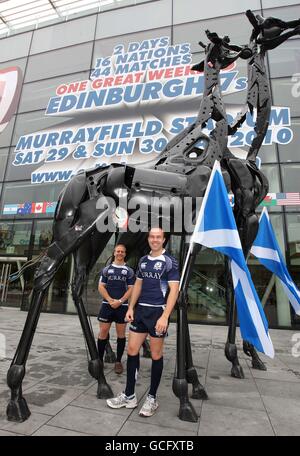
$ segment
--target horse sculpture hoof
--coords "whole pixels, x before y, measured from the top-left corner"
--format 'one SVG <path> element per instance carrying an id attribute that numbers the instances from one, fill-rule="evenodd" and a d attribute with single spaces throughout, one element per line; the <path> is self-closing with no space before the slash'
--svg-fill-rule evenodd
<path id="1" fill-rule="evenodd" d="M 231 370 L 231 376 L 235 378 L 243 379 L 245 378 L 243 370 L 241 366 L 239 365 L 235 365 L 237 366 L 233 366 Z"/>
<path id="2" fill-rule="evenodd" d="M 104 360 L 106 363 L 113 364 L 116 362 L 116 356 L 114 352 L 112 351 L 110 352 L 105 354 Z"/>
<path id="3" fill-rule="evenodd" d="M 107 383 L 99 383 L 98 385 L 97 394 L 97 398 L 100 399 L 108 399 L 114 397 L 113 391 Z"/>
<path id="4" fill-rule="evenodd" d="M 9 421 L 22 422 L 26 421 L 29 417 L 31 414 L 26 401 L 25 398 L 21 397 L 23 398 L 16 400 L 10 400 L 8 404 L 6 412 L 7 414 L 7 418 Z"/>
<path id="5" fill-rule="evenodd" d="M 191 398 L 201 400 L 207 400 L 208 398 L 208 396 L 204 388 L 200 383 L 199 385 L 193 386 L 193 391 L 191 397 Z"/>
<path id="6" fill-rule="evenodd" d="M 180 403 L 180 407 L 178 416 L 180 420 L 184 421 L 193 422 L 197 422 L 198 420 L 198 416 L 192 404 L 188 401 L 181 404 Z"/>
<path id="7" fill-rule="evenodd" d="M 266 365 L 259 359 L 253 359 L 252 362 L 252 368 L 255 369 L 263 371 L 266 371 L 267 369 Z"/>

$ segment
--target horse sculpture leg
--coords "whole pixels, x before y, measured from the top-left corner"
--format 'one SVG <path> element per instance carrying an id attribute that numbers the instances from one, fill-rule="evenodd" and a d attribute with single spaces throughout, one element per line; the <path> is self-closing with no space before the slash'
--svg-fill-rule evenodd
<path id="1" fill-rule="evenodd" d="M 175 395 L 179 398 L 180 402 L 179 412 L 178 416 L 182 421 L 196 422 L 198 421 L 198 417 L 194 408 L 189 399 L 188 392 L 188 382 L 186 376 L 186 330 L 185 330 L 187 323 L 185 308 L 185 300 L 182 292 L 181 292 L 178 300 L 177 323 L 177 346 L 176 369 L 175 375 L 174 375 L 172 388 Z"/>
<path id="2" fill-rule="evenodd" d="M 94 336 L 87 318 L 87 314 L 85 308 L 82 298 L 89 271 L 91 270 L 98 257 L 111 236 L 111 233 L 101 233 L 95 232 L 92 237 L 86 240 L 74 254 L 75 269 L 75 273 L 72 285 L 72 295 L 79 317 L 82 329 L 87 345 L 90 357 L 88 368 L 90 375 L 98 381 L 97 397 L 101 399 L 107 399 L 113 397 L 113 393 L 110 387 L 107 383 L 103 371 L 103 363 L 99 358 Z"/>
<path id="3" fill-rule="evenodd" d="M 261 359 L 259 357 L 253 345 L 246 341 L 243 341 L 243 350 L 246 355 L 252 358 L 252 368 L 259 370 L 261 370 L 266 371 L 267 369 L 265 365 Z"/>
<path id="4" fill-rule="evenodd" d="M 31 415 L 25 399 L 22 394 L 22 382 L 25 375 L 25 366 L 39 318 L 43 302 L 47 291 L 56 273 L 66 257 L 77 249 L 83 241 L 91 235 L 95 229 L 96 221 L 106 216 L 105 211 L 96 211 L 96 200 L 88 200 L 81 205 L 81 213 L 74 224 L 75 211 L 74 206 L 74 200 L 78 199 L 78 201 L 84 198 L 86 185 L 85 178 L 83 174 L 69 183 L 59 204 L 59 209 L 55 215 L 54 228 L 54 242 L 50 245 L 35 274 L 32 298 L 26 321 L 17 350 L 7 374 L 7 383 L 11 391 L 11 399 L 7 407 L 7 419 L 13 421 L 24 421 Z M 69 199 L 70 194 L 73 197 Z"/>
<path id="5" fill-rule="evenodd" d="M 33 293 L 31 304 L 21 338 L 17 348 L 16 353 L 13 359 L 7 374 L 7 383 L 11 391 L 11 398 L 7 407 L 7 417 L 9 421 L 24 422 L 31 414 L 26 401 L 22 393 L 22 382 L 25 375 L 25 365 L 27 360 L 31 345 L 38 321 L 45 295 L 49 287 L 50 283 L 45 289 L 40 291 L 34 290 Z"/>
<path id="6" fill-rule="evenodd" d="M 202 384 L 200 383 L 198 375 L 193 363 L 191 346 L 189 330 L 187 316 L 184 320 L 186 321 L 186 373 L 187 383 L 192 384 L 192 388 L 193 388 L 191 397 L 194 399 L 207 400 L 208 396 Z M 185 311 L 186 313 L 186 308 Z"/>
<path id="7" fill-rule="evenodd" d="M 181 420 L 193 422 L 197 422 L 198 418 L 197 414 L 193 406 L 189 400 L 188 393 L 188 382 L 193 384 L 193 397 L 199 399 L 206 399 L 208 398 L 204 388 L 199 381 L 197 372 L 193 364 L 187 316 L 187 297 L 186 292 L 189 282 L 194 262 L 196 248 L 194 246 L 186 268 L 183 273 L 180 295 L 178 301 L 177 320 L 177 358 L 176 373 L 173 380 L 173 392 L 180 399 L 179 417 Z M 181 244 L 183 247 L 183 242 Z"/>
<path id="8" fill-rule="evenodd" d="M 105 347 L 105 354 L 104 361 L 107 363 L 114 364 L 116 361 L 116 356 L 113 350 L 112 349 L 109 339 L 109 333 L 108 336 L 108 340 Z"/>

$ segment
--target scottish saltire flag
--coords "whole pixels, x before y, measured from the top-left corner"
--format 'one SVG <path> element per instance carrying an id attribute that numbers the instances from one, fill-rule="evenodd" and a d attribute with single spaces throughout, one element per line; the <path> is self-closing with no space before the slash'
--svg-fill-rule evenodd
<path id="1" fill-rule="evenodd" d="M 279 246 L 277 242 L 269 216 L 266 208 L 264 208 L 261 215 L 259 223 L 259 230 L 257 236 L 251 249 L 251 253 L 255 255 L 260 262 L 262 264 L 279 278 L 287 296 L 297 315 L 300 315 L 300 293 L 293 281 L 288 271 Z"/>
<path id="2" fill-rule="evenodd" d="M 217 160 L 213 168 L 206 192 L 204 197 L 191 241 L 190 248 L 194 242 L 216 250 L 227 256 L 231 259 L 231 269 L 239 319 L 240 323 L 240 328 L 243 339 L 251 343 L 260 351 L 272 358 L 274 357 L 274 348 L 268 332 L 268 324 L 262 307 L 245 260 L 236 224 L 221 171 L 220 164 Z"/>

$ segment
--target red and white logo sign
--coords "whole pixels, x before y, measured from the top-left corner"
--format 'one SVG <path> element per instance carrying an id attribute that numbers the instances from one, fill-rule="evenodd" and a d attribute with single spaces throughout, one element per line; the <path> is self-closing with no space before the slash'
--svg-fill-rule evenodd
<path id="1" fill-rule="evenodd" d="M 20 68 L 16 67 L 10 67 L 5 69 L 0 70 L 0 132 L 2 132 L 9 122 L 16 111 L 21 91 L 22 79 L 22 73 Z"/>

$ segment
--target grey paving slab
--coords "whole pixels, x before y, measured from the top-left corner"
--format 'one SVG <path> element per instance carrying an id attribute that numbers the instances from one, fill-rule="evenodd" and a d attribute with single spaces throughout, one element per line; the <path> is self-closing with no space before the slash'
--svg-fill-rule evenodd
<path id="1" fill-rule="evenodd" d="M 53 426 L 45 425 L 40 428 L 33 434 L 31 435 L 36 436 L 88 436 L 92 434 L 87 434 L 80 432 L 72 431 L 68 429 L 61 428 Z"/>
<path id="2" fill-rule="evenodd" d="M 291 370 L 285 367 L 269 367 L 267 371 L 262 371 L 254 369 L 250 370 L 252 374 L 255 379 L 260 379 L 275 380 L 285 382 L 285 381 L 290 382 L 299 382 L 299 376 L 298 376 Z"/>
<path id="3" fill-rule="evenodd" d="M 196 435 L 196 433 L 189 431 L 180 430 L 179 432 L 177 428 L 170 427 L 166 427 L 150 424 L 145 417 L 145 423 L 140 423 L 132 420 L 128 420 L 117 435 L 122 436 L 169 436 L 191 436 Z"/>
<path id="4" fill-rule="evenodd" d="M 82 390 L 77 389 L 73 388 L 66 389 L 57 387 L 47 384 L 43 383 L 39 383 L 26 391 L 26 399 L 31 411 L 35 411 L 49 415 L 56 415 L 62 409 L 71 402 L 82 393 Z"/>
<path id="5" fill-rule="evenodd" d="M 7 436 L 12 437 L 21 436 L 24 434 L 17 434 L 12 432 L 0 430 L 0 437 L 3 436 Z"/>
<path id="6" fill-rule="evenodd" d="M 279 436 L 300 436 L 300 400 L 293 398 L 294 399 L 277 397 L 275 401 L 274 397 L 267 396 L 262 396 L 269 418 L 275 431 L 275 434 Z"/>
<path id="7" fill-rule="evenodd" d="M 281 398 L 294 399 L 295 402 L 300 401 L 300 382 L 292 382 L 275 380 L 267 379 L 256 379 L 255 382 L 260 394 L 264 396 L 272 397 L 274 399 Z"/>
<path id="8" fill-rule="evenodd" d="M 36 431 L 44 424 L 48 422 L 51 416 L 35 412 L 33 412 L 28 420 L 22 423 L 11 422 L 7 421 L 4 425 L 0 424 L 1 429 L 20 434 L 28 435 L 32 435 Z"/>
<path id="9" fill-rule="evenodd" d="M 179 403 L 178 399 L 174 396 L 171 390 L 162 387 L 159 391 L 158 399 L 159 407 L 157 413 L 151 417 L 147 417 L 147 418 L 139 416 L 139 411 L 143 404 L 143 400 L 139 402 L 138 406 L 132 413 L 129 420 L 133 420 L 137 422 L 144 423 L 146 422 L 157 426 L 170 427 L 170 423 L 172 423 L 172 427 L 178 430 L 178 432 L 185 431 L 190 431 L 196 434 L 198 429 L 199 423 L 192 423 L 180 420 L 178 417 L 179 407 Z M 191 401 L 194 407 L 198 416 L 200 416 L 202 401 Z"/>
<path id="10" fill-rule="evenodd" d="M 221 405 L 214 405 L 208 402 L 203 403 L 200 425 L 198 435 L 203 436 L 270 436 L 274 435 L 274 432 L 268 418 L 267 414 L 263 411 L 251 410 L 246 410 L 238 408 L 219 406 Z"/>
<path id="11" fill-rule="evenodd" d="M 265 411 L 265 408 L 259 392 L 257 388 L 253 382 L 242 380 L 235 382 L 230 383 L 232 384 L 216 383 L 210 383 L 206 385 L 206 391 L 209 397 L 209 403 L 216 406 L 226 406 L 236 408 L 236 409 L 257 410 Z"/>
<path id="12" fill-rule="evenodd" d="M 230 377 L 231 365 L 224 356 L 227 327 L 208 325 L 190 325 L 190 331 L 194 363 L 197 373 L 209 396 L 209 401 L 191 400 L 199 417 L 198 423 L 183 422 L 178 419 L 179 402 L 172 392 L 172 386 L 176 355 L 176 326 L 172 324 L 165 345 L 163 376 L 158 393 L 160 406 L 156 414 L 149 418 L 140 417 L 138 413 L 149 387 L 150 382 L 151 360 L 141 357 L 141 367 L 136 387 L 139 404 L 135 410 L 122 409 L 114 410 L 108 408 L 105 401 L 96 398 L 97 383 L 88 373 L 86 351 L 79 320 L 76 315 L 42 314 L 33 342 L 26 368 L 23 391 L 33 415 L 24 423 L 11 423 L 6 420 L 6 408 L 10 393 L 6 384 L 6 374 L 17 346 L 27 314 L 12 308 L 1 309 L 0 332 L 5 334 L 7 342 L 7 359 L 0 359 L 0 435 L 128 435 L 151 435 L 155 436 L 204 435 L 300 435 L 300 359 L 291 355 L 293 331 L 270 330 L 277 356 L 272 360 L 260 354 L 267 367 L 267 372 L 252 370 L 251 361 L 242 350 L 242 341 L 238 330 L 237 335 L 238 356 L 246 378 L 242 380 Z M 115 394 L 124 390 L 126 379 L 126 354 L 124 360 L 124 373 L 120 376 L 114 373 L 113 365 L 106 363 L 104 367 L 105 375 Z M 112 326 L 111 341 L 114 350 L 116 346 L 116 332 Z M 97 338 L 98 324 L 96 318 L 90 320 Z M 190 394 L 193 388 L 189 385 Z"/>
<path id="13" fill-rule="evenodd" d="M 58 427 L 66 428 L 67 424 L 68 429 L 74 431 L 88 433 L 92 435 L 116 435 L 126 421 L 126 417 L 123 416 L 102 411 L 103 412 L 72 406 L 68 406 L 48 422 L 48 424 Z"/>
<path id="14" fill-rule="evenodd" d="M 90 410 L 108 413 L 119 415 L 128 418 L 133 410 L 124 408 L 116 409 L 111 409 L 106 405 L 106 400 L 102 399 L 99 399 L 94 395 L 83 394 L 73 401 L 70 405 L 75 406 L 86 409 L 90 409 Z"/>

